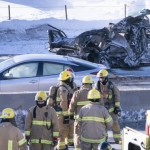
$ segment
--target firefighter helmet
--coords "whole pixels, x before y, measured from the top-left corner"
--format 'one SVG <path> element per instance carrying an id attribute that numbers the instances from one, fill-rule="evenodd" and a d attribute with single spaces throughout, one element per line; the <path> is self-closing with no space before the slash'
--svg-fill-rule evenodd
<path id="1" fill-rule="evenodd" d="M 101 98 L 100 93 L 98 90 L 94 89 L 90 90 L 88 93 L 88 97 L 86 97 L 90 100 L 99 99 Z"/>
<path id="2" fill-rule="evenodd" d="M 5 108 L 2 112 L 1 116 L 0 117 L 0 118 L 7 119 L 14 118 L 15 117 L 15 113 L 13 109 L 9 108 Z"/>
<path id="3" fill-rule="evenodd" d="M 99 143 L 98 150 L 113 150 L 111 146 L 108 142 L 104 142 L 100 144 Z"/>
<path id="4" fill-rule="evenodd" d="M 71 73 L 71 77 L 74 78 L 75 78 L 75 74 L 73 70 L 74 69 L 68 68 L 66 68 L 65 71 L 69 71 Z"/>
<path id="5" fill-rule="evenodd" d="M 88 76 L 84 76 L 82 80 L 82 84 L 83 83 L 93 84 L 93 80 L 91 76 L 87 75 Z"/>
<path id="6" fill-rule="evenodd" d="M 71 77 L 71 73 L 68 71 L 62 71 L 59 76 L 58 80 L 63 81 L 64 81 L 70 78 Z"/>
<path id="7" fill-rule="evenodd" d="M 47 95 L 45 91 L 38 91 L 35 97 L 35 101 L 45 101 L 47 99 Z"/>
<path id="8" fill-rule="evenodd" d="M 97 77 L 107 77 L 108 75 L 108 71 L 103 69 L 101 70 L 97 73 Z"/>

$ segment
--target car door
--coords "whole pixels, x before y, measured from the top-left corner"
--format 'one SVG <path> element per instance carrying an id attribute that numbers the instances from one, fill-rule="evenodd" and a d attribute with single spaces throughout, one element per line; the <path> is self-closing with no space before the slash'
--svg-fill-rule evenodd
<path id="1" fill-rule="evenodd" d="M 39 79 L 38 75 L 37 77 L 38 67 L 39 62 L 31 62 L 29 63 L 23 63 L 16 66 L 10 68 L 4 71 L 1 76 L 1 92 L 17 92 L 34 91 L 38 91 Z M 8 74 L 8 78 L 7 76 Z"/>
<path id="2" fill-rule="evenodd" d="M 49 62 L 43 62 L 43 68 L 42 70 L 43 74 L 40 78 L 39 83 L 39 90 L 49 91 L 50 86 L 56 86 L 58 83 L 59 82 L 58 79 L 60 72 L 62 72 L 67 65 L 59 63 Z"/>

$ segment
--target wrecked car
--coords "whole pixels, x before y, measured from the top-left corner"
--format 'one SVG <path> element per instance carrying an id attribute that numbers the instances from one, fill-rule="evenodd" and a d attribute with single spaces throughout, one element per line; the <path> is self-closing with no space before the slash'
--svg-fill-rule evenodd
<path id="1" fill-rule="evenodd" d="M 145 9 L 140 12 L 140 14 L 136 16 L 129 16 L 123 19 L 117 23 L 109 23 L 109 27 L 105 27 L 101 29 L 97 30 L 92 30 L 84 32 L 74 38 L 68 38 L 64 32 L 54 27 L 50 30 L 48 30 L 49 44 L 49 51 L 55 53 L 59 55 L 67 55 L 79 58 L 93 62 L 103 64 L 110 68 L 116 67 L 120 67 L 122 68 L 127 67 L 131 68 L 134 67 L 139 66 L 144 63 L 150 63 L 150 25 L 149 18 L 146 16 L 150 14 L 150 10 Z"/>

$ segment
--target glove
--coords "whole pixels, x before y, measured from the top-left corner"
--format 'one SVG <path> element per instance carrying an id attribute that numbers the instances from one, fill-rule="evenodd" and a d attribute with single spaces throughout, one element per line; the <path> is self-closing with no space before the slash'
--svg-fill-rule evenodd
<path id="1" fill-rule="evenodd" d="M 64 116 L 63 124 L 69 124 L 69 116 Z"/>
<path id="2" fill-rule="evenodd" d="M 74 117 L 74 115 L 70 115 L 70 120 L 75 120 Z"/>
<path id="3" fill-rule="evenodd" d="M 120 107 L 115 107 L 114 110 L 114 114 L 118 114 L 116 115 L 121 116 L 121 111 Z"/>
<path id="4" fill-rule="evenodd" d="M 58 139 L 57 138 L 53 138 L 53 147 L 55 147 L 57 145 L 58 141 Z"/>
<path id="5" fill-rule="evenodd" d="M 25 138 L 27 141 L 28 143 L 30 138 L 29 136 L 25 136 Z"/>
<path id="6" fill-rule="evenodd" d="M 29 136 L 25 136 L 25 139 L 27 140 L 27 144 L 29 147 L 30 144 L 29 143 L 30 137 Z"/>

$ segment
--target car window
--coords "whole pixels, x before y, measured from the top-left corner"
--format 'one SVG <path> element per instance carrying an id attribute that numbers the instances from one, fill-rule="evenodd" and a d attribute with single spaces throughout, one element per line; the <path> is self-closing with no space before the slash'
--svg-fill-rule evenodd
<path id="1" fill-rule="evenodd" d="M 90 62 L 82 59 L 75 58 L 71 58 L 70 61 L 72 61 L 72 62 L 77 64 L 81 64 L 93 67 L 93 68 L 97 68 L 95 67 L 99 66 L 95 63 Z"/>
<path id="2" fill-rule="evenodd" d="M 0 71 L 16 63 L 14 62 L 13 58 L 10 59 L 8 59 L 6 60 L 1 62 L 0 65 Z"/>
<path id="3" fill-rule="evenodd" d="M 49 75 L 53 75 L 60 74 L 60 72 L 61 72 L 65 69 L 63 68 L 68 68 L 69 66 L 62 64 L 58 64 L 46 62 L 44 62 L 43 65 L 43 74 L 44 76 Z"/>
<path id="4" fill-rule="evenodd" d="M 79 65 L 77 66 L 71 66 L 72 69 L 76 72 L 82 71 L 91 70 L 96 68 L 98 68 L 94 66 L 96 65 L 91 65 L 81 62 L 75 62 L 75 64 Z"/>
<path id="5" fill-rule="evenodd" d="M 7 73 L 11 73 L 13 76 L 13 78 L 18 78 L 31 77 L 35 77 L 37 75 L 38 63 L 25 63 L 27 64 L 22 64 L 14 67 L 4 72 L 3 75 L 5 75 Z"/>

